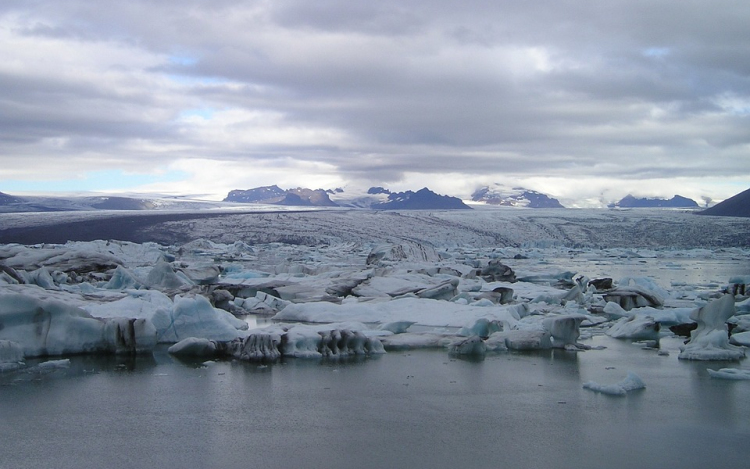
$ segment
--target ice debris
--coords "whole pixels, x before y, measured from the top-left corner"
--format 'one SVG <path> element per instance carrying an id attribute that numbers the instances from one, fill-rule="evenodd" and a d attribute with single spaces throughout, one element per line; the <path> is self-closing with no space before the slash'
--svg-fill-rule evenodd
<path id="1" fill-rule="evenodd" d="M 712 378 L 731 380 L 750 380 L 750 370 L 739 369 L 731 368 L 723 368 L 718 370 L 708 369 L 706 370 Z"/>
<path id="2" fill-rule="evenodd" d="M 628 372 L 627 376 L 620 382 L 613 384 L 605 385 L 597 383 L 593 381 L 589 381 L 583 384 L 583 388 L 591 390 L 595 392 L 616 396 L 623 396 L 631 391 L 645 388 L 645 385 L 639 376 L 632 372 Z"/>

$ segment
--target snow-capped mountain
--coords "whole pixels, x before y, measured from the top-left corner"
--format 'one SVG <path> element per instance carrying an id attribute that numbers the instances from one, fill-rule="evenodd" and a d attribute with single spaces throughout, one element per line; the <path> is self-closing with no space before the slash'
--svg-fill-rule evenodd
<path id="1" fill-rule="evenodd" d="M 308 206 L 336 206 L 338 205 L 329 198 L 329 192 L 321 189 L 313 190 L 305 188 L 299 188 L 284 190 L 275 185 L 243 190 L 234 190 L 229 192 L 223 202 L 252 203 L 257 203 L 281 205 Z"/>
<path id="2" fill-rule="evenodd" d="M 18 198 L 2 192 L 0 192 L 0 205 L 7 205 L 17 203 L 22 203 L 23 199 Z"/>
<path id="3" fill-rule="evenodd" d="M 379 210 L 411 210 L 434 209 L 442 210 L 445 209 L 451 210 L 460 209 L 472 209 L 458 198 L 450 196 L 437 194 L 425 187 L 416 192 L 409 191 L 388 194 L 388 202 L 372 205 L 371 208 Z"/>
<path id="4" fill-rule="evenodd" d="M 542 193 L 520 187 L 509 188 L 499 184 L 495 184 L 491 186 L 485 186 L 478 189 L 471 195 L 471 200 L 475 202 L 482 202 L 491 205 L 532 208 L 564 208 L 562 204 L 556 199 Z"/>

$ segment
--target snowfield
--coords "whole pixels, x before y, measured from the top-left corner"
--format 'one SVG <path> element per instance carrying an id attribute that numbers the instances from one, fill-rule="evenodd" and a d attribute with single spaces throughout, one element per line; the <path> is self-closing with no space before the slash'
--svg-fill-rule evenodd
<path id="1" fill-rule="evenodd" d="M 439 348 L 450 354 L 481 356 L 490 353 L 559 348 L 575 353 L 597 353 L 585 341 L 599 335 L 644 342 L 658 350 L 659 339 L 680 332 L 688 340 L 678 358 L 689 360 L 740 360 L 746 355 L 741 334 L 750 330 L 747 281 L 750 277 L 750 219 L 700 217 L 688 212 L 635 210 L 540 210 L 482 209 L 470 211 L 424 211 L 402 212 L 343 210 L 295 212 L 142 214 L 89 212 L 70 214 L 1 214 L 3 239 L 74 238 L 65 244 L 0 244 L 0 346 L 3 369 L 22 370 L 24 358 L 82 353 L 147 353 L 159 343 L 175 344 L 175 353 L 256 360 L 374 354 L 405 348 Z M 271 326 L 249 329 L 247 317 L 272 318 Z M 103 232 L 123 234 L 108 239 L 86 240 Z M 739 339 L 730 341 L 729 326 Z"/>

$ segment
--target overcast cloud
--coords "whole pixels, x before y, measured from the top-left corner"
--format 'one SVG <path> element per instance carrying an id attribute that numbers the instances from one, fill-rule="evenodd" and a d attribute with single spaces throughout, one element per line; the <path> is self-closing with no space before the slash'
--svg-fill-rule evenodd
<path id="1" fill-rule="evenodd" d="M 479 185 L 495 182 L 530 187 L 583 206 L 618 199 L 626 194 L 725 198 L 750 187 L 750 5 L 745 1 L 410 1 L 354 2 L 350 0 L 286 1 L 55 1 L 5 0 L 0 9 L 0 192 L 42 181 L 53 189 L 56 181 L 82 180 L 97 171 L 116 171 L 134 180 L 133 190 L 223 194 L 232 189 L 266 185 L 322 187 L 383 185 L 398 190 L 428 187 L 465 198 Z M 134 182 L 148 175 L 149 185 Z"/>

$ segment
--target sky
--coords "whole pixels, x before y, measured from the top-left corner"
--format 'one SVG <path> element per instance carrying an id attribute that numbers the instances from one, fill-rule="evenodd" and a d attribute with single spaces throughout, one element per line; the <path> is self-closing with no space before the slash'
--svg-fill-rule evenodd
<path id="1" fill-rule="evenodd" d="M 276 184 L 281 187 L 418 189 L 426 186 L 438 192 L 466 198 L 479 186 L 495 183 L 528 188 L 551 194 L 570 206 L 597 206 L 628 195 L 723 200 L 750 187 L 750 3 L 745 0 L 694 1 L 688 0 L 425 1 L 279 0 L 248 1 L 202 0 L 119 1 L 99 0 L 3 0 L 0 8 L 0 191 L 14 194 L 62 191 L 149 192 L 196 195 L 219 200 L 230 190 Z"/>

